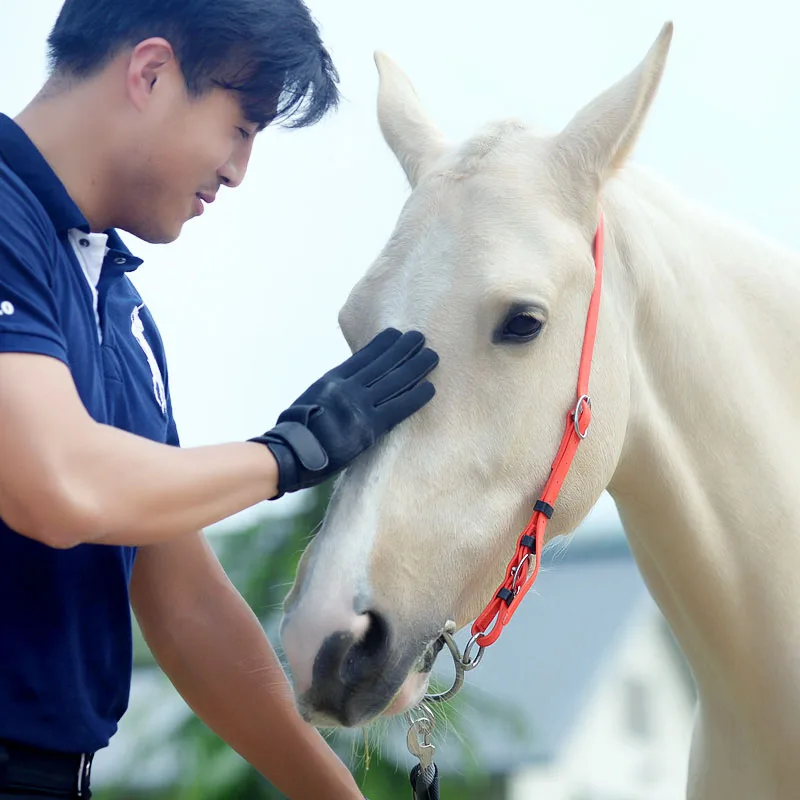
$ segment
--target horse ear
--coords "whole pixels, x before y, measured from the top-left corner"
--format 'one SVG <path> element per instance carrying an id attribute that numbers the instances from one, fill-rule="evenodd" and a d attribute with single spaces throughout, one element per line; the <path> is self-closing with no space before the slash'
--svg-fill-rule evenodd
<path id="1" fill-rule="evenodd" d="M 376 51 L 374 56 L 379 75 L 378 116 L 380 127 L 385 140 L 401 164 L 413 188 L 445 150 L 445 138 L 429 118 L 422 106 L 411 82 L 402 70 L 385 54 Z"/>
<path id="2" fill-rule="evenodd" d="M 580 110 L 556 139 L 556 145 L 563 161 L 593 179 L 597 189 L 619 168 L 623 165 L 634 146 L 661 80 L 673 33 L 673 24 L 667 21 L 641 63 L 630 73 Z"/>

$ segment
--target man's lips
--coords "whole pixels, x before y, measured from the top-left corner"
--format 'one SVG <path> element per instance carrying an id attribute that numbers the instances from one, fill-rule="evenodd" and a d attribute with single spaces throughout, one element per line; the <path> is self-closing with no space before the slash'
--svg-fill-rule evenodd
<path id="1" fill-rule="evenodd" d="M 216 196 L 216 192 L 197 192 L 195 195 L 195 215 L 200 217 L 204 212 L 204 203 L 209 204 L 214 202 Z"/>

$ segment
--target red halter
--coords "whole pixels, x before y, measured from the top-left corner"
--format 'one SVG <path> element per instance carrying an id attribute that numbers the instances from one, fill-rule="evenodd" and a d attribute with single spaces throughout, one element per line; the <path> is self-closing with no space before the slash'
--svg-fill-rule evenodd
<path id="1" fill-rule="evenodd" d="M 565 432 L 540 499 L 535 503 L 532 515 L 518 542 L 515 554 L 509 563 L 505 579 L 490 602 L 474 622 L 471 630 L 474 642 L 482 648 L 494 643 L 535 581 L 539 570 L 545 530 L 563 482 L 567 475 L 580 442 L 586 437 L 591 421 L 591 403 L 588 387 L 599 312 L 602 280 L 604 245 L 604 220 L 601 210 L 594 243 L 595 281 L 589 305 L 577 383 L 576 404 L 568 413 Z M 468 650 L 463 656 L 468 659 Z"/>

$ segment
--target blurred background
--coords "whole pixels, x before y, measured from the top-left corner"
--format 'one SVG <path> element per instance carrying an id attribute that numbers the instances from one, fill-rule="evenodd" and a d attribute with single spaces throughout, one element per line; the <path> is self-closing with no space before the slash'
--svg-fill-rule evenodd
<path id="1" fill-rule="evenodd" d="M 464 138 L 488 120 L 513 115 L 556 130 L 582 105 L 638 64 L 666 19 L 675 21 L 675 34 L 664 80 L 634 156 L 694 197 L 792 247 L 800 245 L 794 198 L 800 175 L 796 76 L 800 74 L 794 6 L 773 0 L 753 4 L 683 0 L 563 0 L 559 3 L 459 0 L 312 0 L 310 5 L 342 76 L 343 105 L 338 112 L 308 131 L 269 130 L 258 137 L 247 180 L 186 226 L 179 242 L 155 247 L 125 236 L 133 252 L 146 260 L 133 278 L 159 323 L 169 358 L 172 398 L 184 446 L 248 438 L 271 426 L 277 414 L 317 377 L 349 354 L 337 326 L 338 309 L 388 237 L 408 191 L 403 174 L 381 139 L 376 123 L 374 49 L 385 50 L 407 72 L 438 125 L 453 139 Z M 693 702 L 692 684 L 667 629 L 640 581 L 609 498 L 605 495 L 565 549 L 561 543 L 547 554 L 544 572 L 513 622 L 436 726 L 437 761 L 443 772 L 443 797 L 568 800 L 670 800 L 681 796 Z M 96 798 L 246 800 L 280 796 L 195 719 L 138 643 L 131 708 L 113 744 L 95 759 Z M 300 552 L 320 520 L 327 498 L 326 488 L 255 507 L 208 531 L 226 567 L 277 645 L 276 622 Z M 45 38 L 60 8 L 61 0 L 0 0 L 0 110 L 14 116 L 38 89 L 45 75 Z M 381 729 L 330 738 L 372 799 L 408 798 L 407 774 L 414 761 L 405 750 L 405 727 L 389 721 Z M 442 658 L 442 682 L 450 676 Z"/>

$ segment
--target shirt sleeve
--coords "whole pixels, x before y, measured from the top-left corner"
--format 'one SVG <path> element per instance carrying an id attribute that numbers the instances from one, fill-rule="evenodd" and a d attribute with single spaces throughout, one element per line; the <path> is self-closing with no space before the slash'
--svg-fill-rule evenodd
<path id="1" fill-rule="evenodd" d="M 48 237 L 46 229 L 37 219 L 33 208 L 26 208 L 26 200 L 9 191 L 7 187 L 0 189 L 0 352 L 20 352 L 41 354 L 54 357 L 68 363 L 66 341 L 58 321 L 59 313 L 51 281 L 55 237 Z"/>

